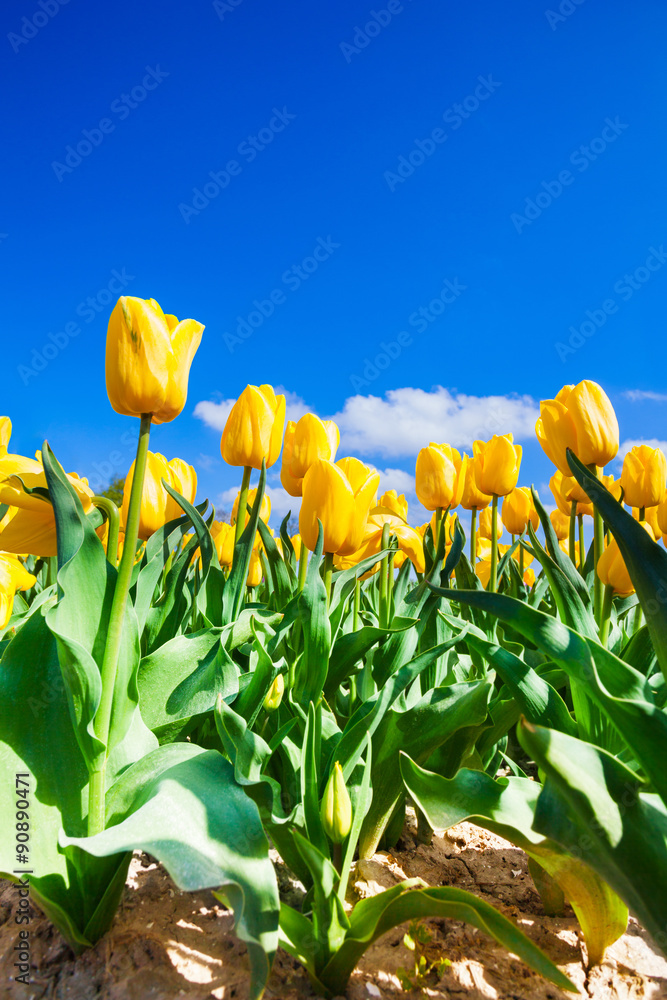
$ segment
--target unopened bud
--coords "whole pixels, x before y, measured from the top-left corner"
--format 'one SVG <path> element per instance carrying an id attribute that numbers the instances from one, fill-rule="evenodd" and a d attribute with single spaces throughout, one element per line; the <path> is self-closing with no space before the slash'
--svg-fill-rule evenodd
<path id="1" fill-rule="evenodd" d="M 283 674 L 278 674 L 271 685 L 265 697 L 263 706 L 267 713 L 271 713 L 278 709 L 283 696 L 285 686 Z"/>
<path id="2" fill-rule="evenodd" d="M 335 762 L 334 766 L 327 783 L 321 805 L 321 820 L 326 833 L 333 843 L 342 843 L 349 833 L 352 825 L 352 812 L 351 801 L 345 783 L 342 770 L 339 762 Z"/>

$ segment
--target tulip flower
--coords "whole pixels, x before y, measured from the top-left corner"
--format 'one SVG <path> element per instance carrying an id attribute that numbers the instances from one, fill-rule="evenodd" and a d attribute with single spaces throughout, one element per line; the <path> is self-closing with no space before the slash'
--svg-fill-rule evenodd
<path id="1" fill-rule="evenodd" d="M 510 534 L 521 535 L 527 528 L 529 522 L 535 531 L 539 526 L 539 517 L 534 505 L 530 489 L 526 487 L 518 487 L 504 498 L 501 514 L 502 522 Z"/>
<path id="2" fill-rule="evenodd" d="M 353 556 L 356 563 L 381 551 L 384 525 L 388 525 L 388 531 L 384 534 L 396 537 L 400 551 L 411 560 L 417 572 L 423 573 L 425 569 L 423 545 L 423 539 L 417 530 L 406 524 L 404 520 L 397 515 L 388 513 L 382 506 L 378 506 L 370 512 L 367 523 L 362 546 Z"/>
<path id="3" fill-rule="evenodd" d="M 572 476 L 564 476 L 560 471 L 556 471 L 548 482 L 559 510 L 568 517 L 573 513 L 577 516 L 586 514 L 593 517 L 594 509 L 586 494 Z M 572 506 L 574 502 L 576 505 L 573 512 Z"/>
<path id="4" fill-rule="evenodd" d="M 473 458 L 475 482 L 477 489 L 492 496 L 505 496 L 515 488 L 518 478 L 522 452 L 521 446 L 513 444 L 513 435 L 509 433 L 502 436 L 494 435 L 489 442 L 477 441 L 473 442 Z"/>
<path id="5" fill-rule="evenodd" d="M 564 514 L 559 508 L 550 513 L 550 519 L 558 540 L 561 541 L 567 539 L 569 534 L 569 515 Z"/>
<path id="6" fill-rule="evenodd" d="M 667 475 L 667 460 L 661 449 L 644 444 L 632 448 L 625 456 L 621 475 L 621 485 L 624 492 L 624 502 L 630 506 L 642 509 L 654 507 L 660 504 L 665 494 Z"/>
<path id="7" fill-rule="evenodd" d="M 302 481 L 309 467 L 318 459 L 334 461 L 340 438 L 339 429 L 333 421 L 322 421 L 315 414 L 309 413 L 301 417 L 298 422 L 288 421 L 285 432 L 281 473 L 281 484 L 291 496 L 297 497 L 302 495 Z"/>
<path id="8" fill-rule="evenodd" d="M 622 556 L 617 542 L 613 537 L 597 562 L 597 572 L 599 577 L 604 584 L 612 588 L 614 593 L 626 596 L 633 593 L 635 589 Z M 642 522 L 645 529 L 653 539 L 653 533 L 650 527 L 646 522 Z"/>
<path id="9" fill-rule="evenodd" d="M 269 495 L 265 493 L 262 499 L 259 516 L 264 523 L 268 524 L 271 512 L 271 500 Z M 240 493 L 235 497 L 230 520 L 232 525 L 236 525 L 240 500 Z M 255 502 L 257 494 L 257 489 L 251 489 L 247 495 L 247 506 L 253 506 Z M 247 526 L 250 516 L 246 507 L 245 521 L 243 527 Z"/>
<path id="10" fill-rule="evenodd" d="M 346 787 L 340 762 L 336 761 L 329 777 L 322 800 L 320 812 L 322 824 L 326 834 L 334 844 L 341 844 L 349 834 L 352 824 L 352 809 L 350 797 Z"/>
<path id="11" fill-rule="evenodd" d="M 280 673 L 276 677 L 272 683 L 264 699 L 263 706 L 265 710 L 269 714 L 277 710 L 281 703 L 285 686 L 284 674 Z"/>
<path id="12" fill-rule="evenodd" d="M 246 583 L 247 587 L 252 588 L 256 587 L 262 582 L 263 570 L 261 562 L 259 547 L 252 550 Z"/>
<path id="13" fill-rule="evenodd" d="M 570 448 L 583 464 L 603 467 L 616 456 L 619 446 L 619 427 L 613 407 L 603 389 L 595 382 L 584 380 L 575 386 L 567 385 L 560 390 L 555 399 L 541 401 L 540 414 L 536 424 L 536 431 L 539 442 L 549 458 L 566 477 L 572 473 L 567 460 L 566 449 Z"/>
<path id="14" fill-rule="evenodd" d="M 231 567 L 233 559 L 234 543 L 234 530 L 232 525 L 226 522 L 220 522 L 214 520 L 210 527 L 210 531 L 216 550 L 219 562 L 222 567 Z"/>
<path id="15" fill-rule="evenodd" d="M 667 496 L 666 495 L 656 509 L 656 518 L 659 529 L 662 534 L 663 535 L 667 536 Z"/>
<path id="16" fill-rule="evenodd" d="M 662 538 L 664 533 L 661 527 L 658 516 L 660 509 L 660 505 L 647 507 L 643 511 L 644 517 L 641 516 L 642 510 L 638 508 L 632 508 L 632 514 L 635 520 L 644 521 L 649 524 L 651 528 L 656 541 L 658 541 Z"/>
<path id="17" fill-rule="evenodd" d="M 285 416 L 285 395 L 276 395 L 271 385 L 254 386 L 249 384 L 243 391 L 235 403 L 227 419 L 221 440 L 221 453 L 223 458 L 229 465 L 260 470 L 264 460 L 267 469 L 276 462 L 281 450 Z"/>
<path id="18" fill-rule="evenodd" d="M 12 430 L 12 424 L 10 418 L 6 416 L 2 416 L 0 419 L 0 456 L 4 456 L 7 452 Z"/>
<path id="19" fill-rule="evenodd" d="M 197 482 L 195 469 L 180 459 L 173 459 L 169 463 L 163 455 L 148 451 L 146 461 L 146 468 L 141 499 L 138 535 L 139 539 L 146 540 L 169 521 L 182 516 L 183 512 L 179 505 L 167 492 L 162 484 L 162 478 L 192 504 L 195 498 Z M 125 480 L 121 513 L 121 525 L 127 525 L 129 504 L 135 467 L 134 461 Z"/>
<path id="20" fill-rule="evenodd" d="M 378 502 L 378 507 L 391 511 L 404 521 L 407 522 L 408 510 L 408 503 L 404 494 L 398 495 L 396 491 L 392 489 L 385 492 L 380 498 Z"/>
<path id="21" fill-rule="evenodd" d="M 202 337 L 204 326 L 191 318 L 179 322 L 174 315 L 165 315 L 157 302 L 129 296 L 121 296 L 113 310 L 108 325 L 106 349 L 106 381 L 108 397 L 114 410 L 119 413 L 138 417 L 151 413 L 153 423 L 158 424 L 171 421 L 181 413 L 186 401 L 190 367 Z"/>
<path id="22" fill-rule="evenodd" d="M 318 519 L 323 523 L 325 553 L 351 554 L 360 548 L 369 511 L 374 501 L 380 476 L 356 459 L 343 459 L 335 464 L 321 460 L 316 461 L 304 476 L 303 487 L 303 500 L 299 517 L 300 536 L 307 549 L 315 551 L 318 533 Z"/>
<path id="23" fill-rule="evenodd" d="M 421 449 L 417 457 L 416 466 L 416 493 L 419 500 L 427 510 L 445 509 L 459 506 L 465 481 L 465 469 L 462 476 L 462 461 L 459 452 L 447 444 L 437 444 L 432 442 L 429 446 Z"/>
<path id="24" fill-rule="evenodd" d="M 481 539 L 491 540 L 493 532 L 493 517 L 495 516 L 497 535 L 497 539 L 503 536 L 503 527 L 501 518 L 497 511 L 493 512 L 491 508 L 486 508 L 479 514 L 479 523 L 478 534 Z"/>
<path id="25" fill-rule="evenodd" d="M 21 472 L 20 476 L 9 476 L 0 482 L 0 504 L 6 504 L 16 509 L 11 519 L 0 532 L 0 551 L 22 554 L 26 553 L 42 557 L 57 556 L 57 544 L 55 514 L 50 501 L 38 493 L 25 491 L 39 488 L 47 492 L 47 480 L 41 465 L 37 464 L 40 472 Z M 81 503 L 85 514 L 91 511 L 93 493 L 86 480 L 73 473 L 67 476 Z"/>
<path id="26" fill-rule="evenodd" d="M 27 590 L 36 583 L 36 577 L 29 573 L 16 556 L 0 552 L 0 630 L 4 630 L 7 626 L 12 615 L 15 595 L 18 590 Z"/>
<path id="27" fill-rule="evenodd" d="M 464 454 L 462 460 L 461 474 L 464 480 L 460 504 L 464 509 L 474 511 L 480 511 L 487 507 L 492 502 L 492 496 L 483 492 L 477 487 L 475 477 L 475 467 L 473 458 Z"/>
<path id="28" fill-rule="evenodd" d="M 43 470 L 41 462 L 24 456 L 7 453 L 12 431 L 12 423 L 9 417 L 3 416 L 0 420 L 0 482 L 12 475 L 21 475 L 25 473 L 41 474 Z"/>

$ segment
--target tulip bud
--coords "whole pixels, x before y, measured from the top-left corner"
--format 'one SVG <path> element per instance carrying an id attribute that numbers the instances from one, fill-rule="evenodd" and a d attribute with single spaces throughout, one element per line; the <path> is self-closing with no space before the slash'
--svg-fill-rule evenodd
<path id="1" fill-rule="evenodd" d="M 621 483 L 624 493 L 624 502 L 632 507 L 647 508 L 658 506 L 664 497 L 667 477 L 667 461 L 664 454 L 660 448 L 653 448 L 648 445 L 640 445 L 632 448 L 625 456 L 621 476 Z"/>
<path id="2" fill-rule="evenodd" d="M 321 820 L 326 834 L 334 844 L 342 843 L 349 834 L 352 824 L 352 812 L 351 801 L 345 783 L 340 763 L 336 761 L 327 783 L 321 805 Z"/>
<path id="3" fill-rule="evenodd" d="M 162 483 L 162 479 L 192 504 L 196 496 L 197 478 L 194 468 L 178 458 L 167 461 L 164 455 L 148 451 L 141 502 L 138 539 L 146 540 L 169 521 L 183 516 L 183 510 L 167 492 Z M 122 528 L 126 525 L 135 466 L 134 461 L 125 479 L 120 517 Z"/>
<path id="4" fill-rule="evenodd" d="M 549 485 L 559 510 L 568 517 L 570 516 L 572 501 L 575 501 L 577 496 L 586 496 L 576 482 L 573 477 L 564 476 L 560 471 L 556 471 L 549 481 Z M 593 516 L 594 510 L 592 503 L 588 502 L 576 501 L 575 515 L 586 514 Z"/>
<path id="5" fill-rule="evenodd" d="M 461 476 L 464 481 L 463 489 L 461 499 L 461 506 L 467 510 L 482 510 L 491 503 L 492 497 L 482 492 L 476 487 L 474 468 L 474 462 L 472 457 L 464 455 L 462 459 Z"/>
<path id="6" fill-rule="evenodd" d="M 598 560 L 596 570 L 601 581 L 606 585 L 612 586 L 615 593 L 625 596 L 633 593 L 635 589 L 622 556 L 617 541 L 613 538 Z M 645 522 L 640 522 L 652 539 L 654 538 L 651 527 Z"/>
<path id="7" fill-rule="evenodd" d="M 432 442 L 429 446 L 420 450 L 416 463 L 416 494 L 423 506 L 432 511 L 438 509 L 456 507 L 460 502 L 465 480 L 465 470 L 461 476 L 462 461 L 459 452 L 447 444 L 436 444 Z"/>
<path id="8" fill-rule="evenodd" d="M 492 538 L 492 531 L 493 517 L 492 508 L 486 508 L 480 512 L 477 532 L 478 538 L 489 540 Z M 503 527 L 500 515 L 496 511 L 497 539 L 503 536 Z"/>
<path id="9" fill-rule="evenodd" d="M 558 509 L 556 509 L 550 513 L 550 519 L 558 540 L 560 541 L 568 539 L 569 533 L 569 516 Z"/>
<path id="10" fill-rule="evenodd" d="M 264 699 L 263 706 L 267 713 L 271 713 L 277 710 L 282 700 L 285 686 L 284 676 L 282 673 L 276 676 L 269 689 Z"/>
<path id="11" fill-rule="evenodd" d="M 261 469 L 263 459 L 268 469 L 276 462 L 281 450 L 285 417 L 285 395 L 276 396 L 271 385 L 254 386 L 248 385 L 233 406 L 223 430 L 221 441 L 221 453 L 224 460 L 230 465 Z"/>
<path id="12" fill-rule="evenodd" d="M 525 487 L 521 488 L 517 487 L 504 498 L 501 515 L 503 523 L 510 534 L 521 535 L 526 529 L 529 522 L 536 531 L 539 525 L 539 517 L 533 503 L 531 491 Z"/>
<path id="13" fill-rule="evenodd" d="M 657 542 L 661 539 L 664 533 L 660 525 L 658 518 L 658 513 L 660 510 L 660 506 L 651 506 L 644 509 L 644 521 L 649 524 Z M 635 519 L 639 520 L 640 509 L 633 507 L 632 514 Z"/>
<path id="14" fill-rule="evenodd" d="M 475 481 L 477 489 L 486 494 L 504 496 L 514 489 L 518 480 L 522 451 L 521 446 L 513 444 L 512 433 L 501 436 L 494 435 L 489 442 L 477 441 L 473 443 L 473 457 Z"/>
<path id="15" fill-rule="evenodd" d="M 264 493 L 260 509 L 259 517 L 267 524 L 270 518 L 271 510 L 271 500 L 268 494 Z M 257 488 L 248 491 L 247 498 L 247 505 L 244 528 L 247 525 L 250 518 L 249 508 L 253 506 L 256 500 L 257 492 Z M 236 525 L 240 495 L 240 491 L 235 498 L 230 519 L 232 525 Z"/>
<path id="16" fill-rule="evenodd" d="M 318 534 L 318 519 L 322 522 L 324 534 L 324 552 L 348 555 L 359 549 L 362 545 L 367 518 L 379 484 L 379 475 L 357 459 L 345 458 L 334 464 L 323 460 L 316 461 L 309 469 L 303 479 L 303 500 L 299 516 L 299 527 L 302 541 L 310 551 L 314 551 Z"/>
<path id="17" fill-rule="evenodd" d="M 204 326 L 190 318 L 179 322 L 174 315 L 165 315 L 155 299 L 145 300 L 129 296 L 121 296 L 113 310 L 109 321 L 106 348 L 106 381 L 108 397 L 114 410 L 122 414 L 136 416 L 150 413 L 155 424 L 171 421 L 180 414 L 186 402 L 188 381 L 191 364 L 202 337 Z"/>
<path id="18" fill-rule="evenodd" d="M 583 464 L 603 467 L 616 456 L 619 446 L 619 427 L 612 404 L 599 384 L 586 379 L 576 386 L 565 385 L 553 400 L 545 400 L 540 402 L 540 415 L 536 424 L 537 437 L 544 451 L 550 459 L 566 477 L 571 473 L 566 453 L 569 447 Z"/>
<path id="19" fill-rule="evenodd" d="M 263 575 L 263 570 L 261 562 L 259 549 L 258 547 L 253 549 L 251 554 L 248 574 L 246 584 L 249 587 L 256 587 L 261 583 Z"/>
<path id="20" fill-rule="evenodd" d="M 234 543 L 234 531 L 232 525 L 226 522 L 213 521 L 210 527 L 210 531 L 217 553 L 219 562 L 222 567 L 231 567 L 233 559 Z"/>

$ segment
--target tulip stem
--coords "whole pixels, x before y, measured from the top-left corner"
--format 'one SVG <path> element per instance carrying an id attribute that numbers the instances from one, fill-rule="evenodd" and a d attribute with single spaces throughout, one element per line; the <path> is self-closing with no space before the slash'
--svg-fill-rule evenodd
<path id="1" fill-rule="evenodd" d="M 309 553 L 302 539 L 299 559 L 298 574 L 298 591 L 299 593 L 303 591 L 305 584 Z"/>
<path id="2" fill-rule="evenodd" d="M 581 575 L 584 575 L 586 556 L 584 541 L 584 535 L 583 514 L 579 513 L 578 516 L 579 549 L 580 569 Z"/>
<path id="3" fill-rule="evenodd" d="M 359 627 L 360 597 L 360 581 L 358 576 L 355 581 L 353 614 L 353 631 L 357 631 Z"/>
<path id="4" fill-rule="evenodd" d="M 392 607 L 394 580 L 394 554 L 393 552 L 388 556 L 387 569 L 387 626 L 388 628 L 392 617 Z"/>
<path id="5" fill-rule="evenodd" d="M 571 510 L 569 522 L 569 556 L 573 564 L 576 566 L 576 511 L 577 503 L 574 499 L 571 503 Z"/>
<path id="6" fill-rule="evenodd" d="M 596 620 L 602 625 L 603 584 L 597 570 L 598 562 L 604 550 L 604 530 L 602 517 L 596 505 L 594 508 L 594 563 L 595 567 L 594 582 L 594 609 Z M 589 467 L 591 472 L 599 479 L 600 473 L 597 466 L 594 464 Z"/>
<path id="7" fill-rule="evenodd" d="M 380 628 L 386 628 L 388 619 L 387 597 L 388 587 L 388 556 L 383 556 L 381 563 L 379 585 L 379 622 Z M 387 549 L 389 543 L 390 527 L 388 523 L 384 523 L 382 529 L 381 546 L 381 550 Z M 437 523 L 436 534 L 439 537 L 439 524 L 438 515 L 436 514 Z M 436 538 L 436 553 L 437 551 L 437 537 Z"/>
<path id="8" fill-rule="evenodd" d="M 324 566 L 324 578 L 327 600 L 327 609 L 329 606 L 331 593 L 333 566 L 333 553 L 328 552 L 325 553 Z"/>
<path id="9" fill-rule="evenodd" d="M 497 516 L 498 496 L 493 494 L 492 501 L 491 534 L 491 560 L 489 586 L 490 592 L 495 593 L 497 590 L 497 573 L 498 551 L 498 535 Z"/>
<path id="10" fill-rule="evenodd" d="M 519 541 L 519 569 L 522 582 L 524 577 L 524 549 L 522 544 L 521 539 L 524 533 L 522 531 Z"/>
<path id="11" fill-rule="evenodd" d="M 641 522 L 645 521 L 645 507 L 640 507 L 639 510 L 639 521 Z"/>
<path id="12" fill-rule="evenodd" d="M 613 599 L 613 586 L 608 584 L 604 588 L 603 602 L 602 604 L 600 628 L 600 641 L 601 645 L 606 646 L 609 632 Z"/>
<path id="13" fill-rule="evenodd" d="M 101 669 L 101 698 L 93 723 L 95 734 L 105 748 L 97 759 L 90 774 L 89 789 L 88 836 L 104 831 L 105 825 L 106 765 L 109 752 L 108 742 L 114 698 L 114 692 L 123 633 L 124 618 L 135 558 L 152 415 L 142 414 L 126 525 L 124 545 L 117 576 L 107 629 L 107 639 Z"/>
<path id="14" fill-rule="evenodd" d="M 117 560 L 119 529 L 119 512 L 116 504 L 107 497 L 99 496 L 93 496 L 92 501 L 93 505 L 102 511 L 106 516 L 108 524 L 108 533 L 106 550 L 107 560 L 114 568 L 117 566 Z"/>
<path id="15" fill-rule="evenodd" d="M 238 542 L 245 527 L 245 520 L 247 508 L 247 500 L 252 467 L 246 465 L 244 468 L 241 488 L 238 503 L 235 530 L 235 547 Z"/>
<path id="16" fill-rule="evenodd" d="M 477 525 L 477 508 L 473 507 L 471 511 L 470 551 L 470 560 L 472 568 L 474 569 L 476 561 L 476 547 Z"/>

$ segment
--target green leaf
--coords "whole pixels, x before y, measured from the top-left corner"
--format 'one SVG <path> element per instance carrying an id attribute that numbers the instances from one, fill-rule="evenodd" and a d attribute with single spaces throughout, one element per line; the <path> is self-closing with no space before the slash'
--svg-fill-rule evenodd
<path id="1" fill-rule="evenodd" d="M 567 852 L 554 841 L 535 833 L 533 829 L 534 816 L 541 786 L 531 780 L 513 777 L 496 780 L 485 773 L 462 768 L 453 779 L 447 779 L 419 767 L 405 755 L 401 755 L 401 771 L 406 788 L 433 828 L 447 829 L 465 820 L 469 820 L 514 843 L 545 870 L 571 902 L 586 938 L 589 965 L 597 965 L 603 960 L 606 948 L 624 933 L 628 918 L 627 908 L 603 880 L 587 865 Z"/>
<path id="2" fill-rule="evenodd" d="M 298 608 L 302 629 L 304 645 L 304 652 L 297 666 L 294 699 L 305 706 L 310 702 L 317 702 L 321 696 L 327 673 L 331 640 L 331 632 L 327 604 L 326 590 L 319 571 L 323 545 L 323 531 L 320 521 L 319 526 L 318 542 L 309 562 L 304 589 L 298 597 Z"/>
<path id="3" fill-rule="evenodd" d="M 248 522 L 234 548 L 233 565 L 224 587 L 223 599 L 222 624 L 227 624 L 237 618 L 243 605 L 249 568 L 266 482 L 266 467 L 263 459 L 254 503 L 250 510 Z"/>
<path id="4" fill-rule="evenodd" d="M 365 625 L 356 631 L 346 633 L 338 636 L 335 642 L 331 653 L 325 687 L 325 696 L 331 704 L 338 689 L 354 672 L 355 667 L 378 641 L 384 637 L 412 628 L 416 623 L 415 619 L 401 619 L 394 618 L 391 627 L 386 629 L 373 626 Z"/>
<path id="5" fill-rule="evenodd" d="M 273 592 L 270 597 L 269 606 L 278 610 L 282 610 L 291 598 L 293 586 L 287 567 L 267 526 L 260 518 L 257 525 L 266 554 L 273 587 Z"/>
<path id="6" fill-rule="evenodd" d="M 191 747 L 192 758 L 183 760 L 164 771 L 144 789 L 142 804 L 121 822 L 90 838 L 61 837 L 61 846 L 74 845 L 98 858 L 140 848 L 161 861 L 181 890 L 194 891 L 211 888 L 234 908 L 237 935 L 247 943 L 252 975 L 251 997 L 259 998 L 265 986 L 278 939 L 279 898 L 274 871 L 268 856 L 268 844 L 255 806 L 235 782 L 231 765 L 217 752 Z"/>
<path id="7" fill-rule="evenodd" d="M 630 770 L 606 751 L 564 734 L 525 723 L 518 731 L 520 742 L 546 775 L 545 785 L 537 804 L 534 828 L 580 858 L 598 873 L 624 901 L 665 952 L 665 929 L 667 925 L 667 810 L 658 795 L 642 793 L 642 784 Z"/>

